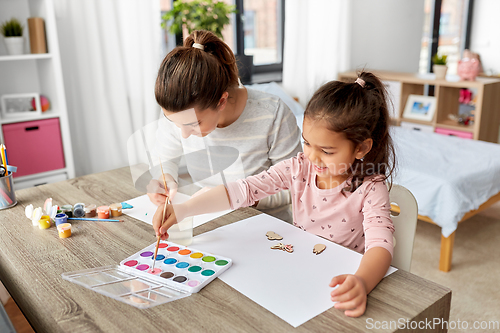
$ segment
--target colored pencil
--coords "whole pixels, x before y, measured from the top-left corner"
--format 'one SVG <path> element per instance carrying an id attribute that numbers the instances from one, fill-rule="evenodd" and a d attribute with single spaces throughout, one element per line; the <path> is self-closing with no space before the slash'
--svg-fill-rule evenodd
<path id="1" fill-rule="evenodd" d="M 5 145 L 3 145 L 4 149 L 5 159 L 6 165 L 9 165 L 7 151 L 7 149 Z"/>
<path id="2" fill-rule="evenodd" d="M 5 150 L 5 146 L 6 145 L 2 144 L 0 146 L 2 162 L 6 171 L 6 176 L 10 175 L 7 169 L 6 157 Z M 7 177 L 6 181 L 7 187 L 9 193 L 11 192 L 11 188 L 10 181 Z"/>
<path id="3" fill-rule="evenodd" d="M 81 217 L 83 218 L 68 218 L 68 220 L 77 220 L 88 221 L 105 222 L 124 222 L 124 220 L 111 219 L 107 219 L 89 218 L 85 218 Z"/>

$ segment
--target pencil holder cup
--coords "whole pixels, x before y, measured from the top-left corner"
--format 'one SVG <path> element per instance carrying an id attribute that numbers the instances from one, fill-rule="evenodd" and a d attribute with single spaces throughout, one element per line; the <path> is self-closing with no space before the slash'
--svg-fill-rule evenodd
<path id="1" fill-rule="evenodd" d="M 4 209 L 9 208 L 15 206 L 17 202 L 14 189 L 14 184 L 13 179 L 11 171 L 8 176 L 0 177 L 0 209 Z"/>

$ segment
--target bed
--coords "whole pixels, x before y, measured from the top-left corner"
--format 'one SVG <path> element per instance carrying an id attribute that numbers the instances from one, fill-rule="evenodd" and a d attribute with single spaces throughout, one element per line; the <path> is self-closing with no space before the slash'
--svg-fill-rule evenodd
<path id="1" fill-rule="evenodd" d="M 469 140 L 432 133 L 426 133 L 394 126 L 391 131 L 394 140 L 398 162 L 394 183 L 399 184 L 409 189 L 417 200 L 420 220 L 441 226 L 441 250 L 439 264 L 439 269 L 446 272 L 451 270 L 451 264 L 455 232 L 459 223 L 469 218 L 500 200 L 500 145 L 481 141 Z M 248 86 L 277 95 L 289 106 L 296 117 L 298 125 L 302 127 L 303 114 L 304 108 L 275 83 Z M 398 207 L 393 207 L 396 212 Z"/>

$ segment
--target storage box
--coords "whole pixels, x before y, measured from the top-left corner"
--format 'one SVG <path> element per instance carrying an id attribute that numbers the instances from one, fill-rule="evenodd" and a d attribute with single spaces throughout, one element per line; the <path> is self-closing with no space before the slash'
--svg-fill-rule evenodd
<path id="1" fill-rule="evenodd" d="M 13 176 L 17 177 L 65 168 L 64 156 L 59 121 L 58 117 L 49 119 L 7 124 L 2 125 L 5 144 L 7 149 L 9 164 L 18 167 L 17 171 Z"/>
<path id="2" fill-rule="evenodd" d="M 472 132 L 468 132 L 456 130 L 449 129 L 436 127 L 436 128 L 435 132 L 439 134 L 451 136 L 455 136 L 460 137 L 466 139 L 473 139 L 473 134 Z"/>

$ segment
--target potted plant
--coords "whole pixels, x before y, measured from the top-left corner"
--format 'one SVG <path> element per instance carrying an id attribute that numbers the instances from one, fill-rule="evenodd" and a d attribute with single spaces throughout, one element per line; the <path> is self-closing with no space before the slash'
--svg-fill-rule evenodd
<path id="1" fill-rule="evenodd" d="M 433 64 L 433 71 L 435 74 L 435 78 L 438 79 L 444 79 L 446 78 L 447 66 L 446 67 L 447 59 L 447 55 L 444 55 L 440 56 L 436 53 L 432 58 Z"/>
<path id="2" fill-rule="evenodd" d="M 184 0 L 178 0 L 173 2 L 173 8 L 162 15 L 162 28 L 167 28 L 170 33 L 177 35 L 185 33 L 189 34 L 193 31 L 198 30 L 207 30 L 212 32 L 223 40 L 222 31 L 226 25 L 230 23 L 230 15 L 236 12 L 236 6 L 228 4 L 222 1 L 214 0 L 194 0 L 190 1 Z M 250 83 L 253 71 L 253 56 L 236 54 L 236 58 L 240 76 L 242 83 Z"/>
<path id="3" fill-rule="evenodd" d="M 224 26 L 230 23 L 229 15 L 236 12 L 234 5 L 229 5 L 224 2 L 215 0 L 202 0 L 184 1 L 180 0 L 173 3 L 173 8 L 162 16 L 162 27 L 166 29 L 168 21 L 173 20 L 168 29 L 172 34 L 182 34 L 185 28 L 189 34 L 195 30 L 207 30 L 213 32 L 223 40 L 222 31 Z"/>
<path id="4" fill-rule="evenodd" d="M 24 45 L 23 32 L 23 27 L 19 21 L 15 18 L 12 19 L 3 23 L 0 28 L 0 32 L 4 37 L 4 39 L 9 55 L 18 55 L 23 54 Z"/>

